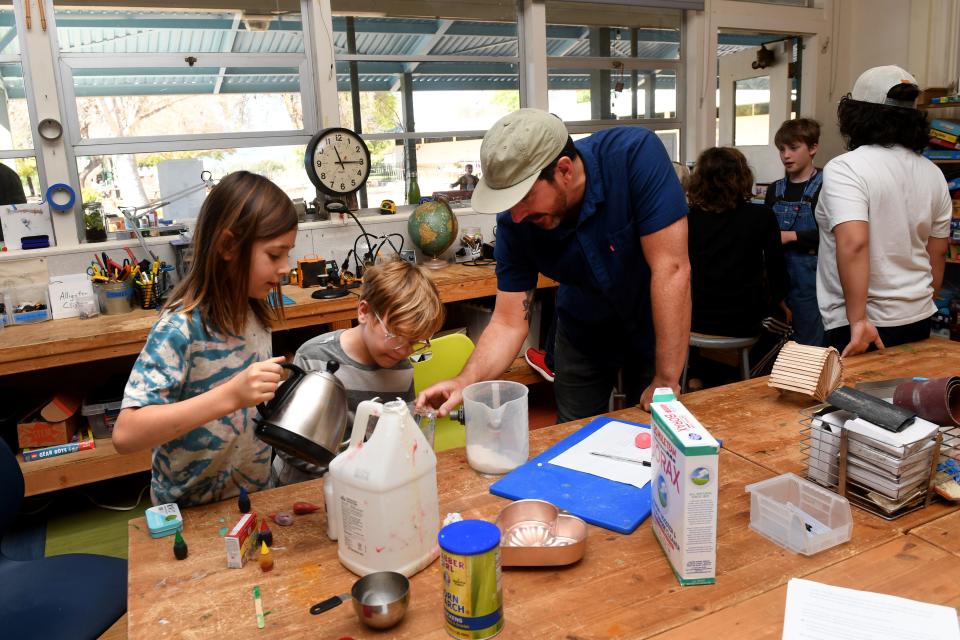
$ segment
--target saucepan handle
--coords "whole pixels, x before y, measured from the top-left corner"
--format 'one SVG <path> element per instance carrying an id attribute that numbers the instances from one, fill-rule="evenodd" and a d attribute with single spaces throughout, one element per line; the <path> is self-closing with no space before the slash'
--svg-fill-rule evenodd
<path id="1" fill-rule="evenodd" d="M 350 594 L 342 594 L 340 595 L 334 596 L 318 603 L 314 605 L 310 608 L 310 614 L 317 615 L 330 610 L 351 599 Z"/>

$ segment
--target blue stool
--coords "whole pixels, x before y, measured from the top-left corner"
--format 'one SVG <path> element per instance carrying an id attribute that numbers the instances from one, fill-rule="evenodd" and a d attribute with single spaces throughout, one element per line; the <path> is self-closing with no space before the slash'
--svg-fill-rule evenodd
<path id="1" fill-rule="evenodd" d="M 68 554 L 27 561 L 10 560 L 0 553 L 0 615 L 4 638 L 83 639 L 96 639 L 126 613 L 127 597 L 127 562 L 121 559 L 91 554 Z M 23 476 L 15 456 L 6 443 L 0 439 L 0 538 L 17 516 L 24 493 Z"/>

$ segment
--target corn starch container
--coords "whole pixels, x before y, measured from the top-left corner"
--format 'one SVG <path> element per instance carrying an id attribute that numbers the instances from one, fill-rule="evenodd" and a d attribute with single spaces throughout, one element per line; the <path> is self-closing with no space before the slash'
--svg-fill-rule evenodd
<path id="1" fill-rule="evenodd" d="M 450 636 L 462 640 L 483 640 L 494 636 L 502 630 L 503 624 L 500 549 L 500 530 L 496 525 L 482 520 L 465 520 L 444 526 L 438 534 L 443 575 L 445 628 Z"/>

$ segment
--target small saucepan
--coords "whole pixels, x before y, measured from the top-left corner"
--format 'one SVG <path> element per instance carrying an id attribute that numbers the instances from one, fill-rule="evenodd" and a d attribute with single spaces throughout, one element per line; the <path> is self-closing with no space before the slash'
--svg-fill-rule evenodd
<path id="1" fill-rule="evenodd" d="M 409 600 L 409 580 L 399 572 L 383 571 L 369 574 L 357 580 L 351 588 L 351 592 L 334 596 L 314 605 L 310 609 L 310 613 L 316 615 L 334 608 L 351 599 L 354 610 L 359 620 L 367 626 L 378 629 L 387 629 L 399 623 L 405 615 Z"/>

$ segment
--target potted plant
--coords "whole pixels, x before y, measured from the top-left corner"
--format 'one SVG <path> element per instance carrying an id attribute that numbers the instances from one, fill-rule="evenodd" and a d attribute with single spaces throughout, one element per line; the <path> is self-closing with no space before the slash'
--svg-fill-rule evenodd
<path id="1" fill-rule="evenodd" d="M 85 238 L 88 243 L 105 241 L 107 237 L 104 224 L 102 208 L 99 202 L 87 203 L 83 205 L 83 215 L 85 230 Z"/>

